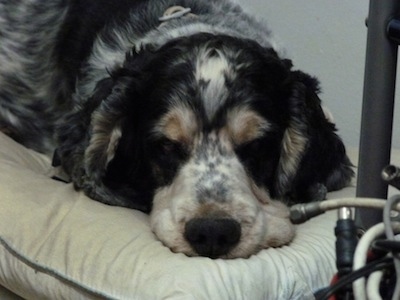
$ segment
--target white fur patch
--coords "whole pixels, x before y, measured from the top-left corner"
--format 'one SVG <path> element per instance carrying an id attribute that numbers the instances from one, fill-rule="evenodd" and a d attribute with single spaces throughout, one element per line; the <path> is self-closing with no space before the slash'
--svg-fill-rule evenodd
<path id="1" fill-rule="evenodd" d="M 228 62 L 218 50 L 215 50 L 218 56 L 210 56 L 209 53 L 212 50 L 209 50 L 201 56 L 198 59 L 196 66 L 196 80 L 203 80 L 207 82 L 209 81 L 214 84 L 220 81 L 224 84 L 224 75 L 230 70 Z"/>
<path id="2" fill-rule="evenodd" d="M 209 119 L 212 119 L 217 110 L 218 110 L 225 101 L 228 94 L 225 79 L 226 76 L 233 76 L 233 70 L 229 65 L 227 59 L 222 52 L 216 49 L 207 48 L 201 49 L 196 61 L 195 74 L 195 78 L 201 89 L 203 103 L 207 115 Z"/>
<path id="3" fill-rule="evenodd" d="M 93 92 L 97 82 L 109 76 L 109 71 L 113 70 L 119 67 L 121 67 L 126 58 L 126 54 L 134 43 L 129 39 L 130 35 L 128 29 L 125 28 L 120 31 L 114 30 L 114 34 L 113 36 L 114 40 L 112 44 L 108 42 L 103 41 L 101 37 L 96 38 L 91 55 L 88 61 L 88 65 L 84 70 L 85 77 L 81 79 L 78 92 L 80 97 L 84 99 L 88 98 Z"/>

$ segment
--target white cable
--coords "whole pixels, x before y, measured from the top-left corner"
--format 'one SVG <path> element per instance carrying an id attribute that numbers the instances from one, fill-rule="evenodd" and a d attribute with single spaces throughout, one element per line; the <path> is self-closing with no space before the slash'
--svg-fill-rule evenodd
<path id="1" fill-rule="evenodd" d="M 354 256 L 353 263 L 353 271 L 365 266 L 368 252 L 371 244 L 377 237 L 388 231 L 400 231 L 400 223 L 396 222 L 390 222 L 390 212 L 392 210 L 400 211 L 400 197 L 390 203 L 386 200 L 373 198 L 347 198 L 326 200 L 316 203 L 303 204 L 292 210 L 302 217 L 306 216 L 310 218 L 326 211 L 343 207 L 364 207 L 376 209 L 385 209 L 385 206 L 388 206 L 386 214 L 389 218 L 386 216 L 386 227 L 384 223 L 378 224 L 370 228 L 362 237 L 358 243 Z M 364 277 L 360 278 L 353 282 L 353 292 L 355 300 L 367 300 L 367 291 L 369 300 L 381 300 L 379 293 L 379 283 L 383 273 L 375 272 L 368 282 L 368 286 L 366 286 L 366 281 Z M 392 300 L 400 300 L 400 260 L 394 258 L 397 277 L 398 278 Z M 389 233 L 388 239 L 394 239 L 394 233 L 392 238 Z M 305 221 L 305 218 L 299 220 Z"/>
<path id="2" fill-rule="evenodd" d="M 319 202 L 321 207 L 324 211 L 329 210 L 336 209 L 340 207 L 365 207 L 370 208 L 383 209 L 385 205 L 386 201 L 387 200 L 372 198 L 343 198 L 339 199 L 332 199 L 326 200 Z M 392 209 L 399 210 L 400 210 L 400 205 L 395 205 L 397 206 Z"/>
<path id="3" fill-rule="evenodd" d="M 383 213 L 383 222 L 384 220 L 386 238 L 389 240 L 395 240 L 395 235 L 392 226 L 391 219 L 391 215 L 392 207 L 396 205 L 400 200 L 400 196 L 399 195 L 395 195 L 395 196 L 390 197 L 386 202 Z M 396 283 L 392 298 L 393 300 L 397 300 L 400 299 L 400 260 L 399 260 L 397 255 L 394 255 L 394 263 L 396 274 Z"/>
<path id="4" fill-rule="evenodd" d="M 291 212 L 291 220 L 294 224 L 298 224 L 329 210 L 345 207 L 364 207 L 378 209 L 384 209 L 387 202 L 387 200 L 372 198 L 343 198 L 341 199 L 333 199 L 316 202 L 294 205 L 290 208 Z M 385 226 L 383 222 L 370 228 L 362 237 L 358 243 L 354 256 L 353 263 L 353 271 L 357 270 L 365 265 L 368 251 L 372 242 L 379 236 L 385 232 Z M 366 279 L 363 277 L 353 282 L 353 288 L 354 298 L 357 300 L 366 300 Z M 396 272 L 399 280 L 396 284 L 393 300 L 400 300 L 400 260 L 395 259 Z M 400 223 L 391 223 L 389 219 L 388 224 L 388 228 L 392 229 L 397 232 L 400 231 Z M 389 212 L 392 210 L 400 211 L 400 205 L 399 201 L 394 201 L 390 207 Z M 399 265 L 399 273 L 397 273 L 397 262 Z M 377 283 L 371 281 L 372 286 Z"/>
<path id="5" fill-rule="evenodd" d="M 384 233 L 384 223 L 380 223 L 375 225 L 365 232 L 361 239 L 359 241 L 354 254 L 353 265 L 353 271 L 357 270 L 365 265 L 368 251 L 370 245 L 375 238 Z M 365 282 L 365 278 L 361 277 L 353 282 L 353 288 L 354 298 L 358 300 L 366 300 Z"/>
<path id="6" fill-rule="evenodd" d="M 290 217 L 291 221 L 295 224 L 299 224 L 304 222 L 329 210 L 336 209 L 343 207 L 364 207 L 376 209 L 383 209 L 387 200 L 372 198 L 343 198 L 341 199 L 335 199 L 325 200 L 320 202 L 316 202 L 304 203 L 296 204 L 290 207 Z M 400 204 L 398 204 L 392 208 L 395 210 L 400 211 Z"/>
<path id="7" fill-rule="evenodd" d="M 379 292 L 380 283 L 383 276 L 383 271 L 379 270 L 374 272 L 369 275 L 367 282 L 367 290 L 366 288 L 367 294 L 367 299 L 370 300 L 382 300 L 382 298 Z"/>
<path id="8" fill-rule="evenodd" d="M 369 248 L 371 244 L 374 240 L 385 232 L 384 223 L 380 223 L 375 225 L 365 232 L 359 241 L 354 254 L 353 265 L 353 271 L 357 270 L 365 265 Z M 353 282 L 353 288 L 354 298 L 358 300 L 366 300 L 366 293 L 365 278 L 363 277 L 358 279 Z M 400 222 L 393 222 L 392 224 L 393 228 L 396 232 L 400 231 Z"/>
<path id="9" fill-rule="evenodd" d="M 385 204 L 383 212 L 383 221 L 385 225 L 385 232 L 387 239 L 391 240 L 395 240 L 395 235 L 393 229 L 391 225 L 391 215 L 392 207 L 400 201 L 400 195 L 390 197 L 387 201 L 386 199 Z"/>

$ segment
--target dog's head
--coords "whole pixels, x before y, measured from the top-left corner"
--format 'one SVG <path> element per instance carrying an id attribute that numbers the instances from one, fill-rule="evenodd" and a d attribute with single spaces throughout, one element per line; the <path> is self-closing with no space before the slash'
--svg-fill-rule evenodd
<path id="1" fill-rule="evenodd" d="M 90 103 L 102 103 L 92 113 L 90 142 L 85 151 L 85 176 L 94 181 L 97 191 L 92 191 L 94 198 L 112 194 L 132 202 L 128 206 L 151 209 L 151 227 L 161 241 L 175 252 L 212 257 L 247 257 L 262 248 L 287 244 L 294 237 L 294 228 L 290 222 L 287 206 L 271 198 L 285 196 L 290 190 L 309 142 L 305 108 L 309 91 L 315 92 L 316 86 L 311 78 L 299 72 L 293 72 L 289 61 L 280 59 L 274 50 L 264 48 L 252 41 L 208 34 L 199 34 L 194 36 L 176 39 L 161 47 L 147 46 L 138 53 L 134 52 L 127 55 L 123 68 L 114 71 L 110 78 L 99 83 Z"/>

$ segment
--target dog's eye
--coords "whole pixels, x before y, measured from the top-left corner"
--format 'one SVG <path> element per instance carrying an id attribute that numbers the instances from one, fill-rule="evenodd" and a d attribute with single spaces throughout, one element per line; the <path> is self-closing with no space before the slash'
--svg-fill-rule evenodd
<path id="1" fill-rule="evenodd" d="M 149 153 L 149 157 L 155 179 L 158 185 L 162 186 L 171 183 L 180 167 L 189 157 L 189 153 L 188 146 L 183 143 L 165 138 L 158 138 L 160 139 L 153 140 L 148 149 Z"/>
<path id="2" fill-rule="evenodd" d="M 179 142 L 167 139 L 164 139 L 160 142 L 159 147 L 160 151 L 165 155 L 172 155 L 180 157 L 185 155 L 187 151 L 183 144 Z"/>
<path id="3" fill-rule="evenodd" d="M 243 144 L 236 147 L 236 152 L 239 153 L 247 153 L 247 154 L 259 151 L 261 147 L 262 141 L 261 139 L 255 139 L 255 140 L 247 142 Z"/>
<path id="4" fill-rule="evenodd" d="M 264 146 L 265 142 L 265 140 L 261 139 L 256 139 L 237 146 L 235 149 L 235 151 L 238 156 L 240 160 L 246 164 L 250 164 L 255 163 L 257 162 L 261 154 L 265 152 L 266 150 Z"/>
<path id="5" fill-rule="evenodd" d="M 177 143 L 166 139 L 167 140 L 163 140 L 160 144 L 160 146 L 163 152 L 167 153 L 172 152 L 173 152 L 180 146 Z"/>

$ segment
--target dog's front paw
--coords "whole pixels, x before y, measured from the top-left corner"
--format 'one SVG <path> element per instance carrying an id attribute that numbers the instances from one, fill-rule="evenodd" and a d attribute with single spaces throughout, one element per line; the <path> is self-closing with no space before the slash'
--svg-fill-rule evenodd
<path id="1" fill-rule="evenodd" d="M 87 177 L 84 168 L 80 167 L 77 167 L 72 171 L 70 176 L 76 190 L 81 190 L 84 186 L 87 181 Z"/>

